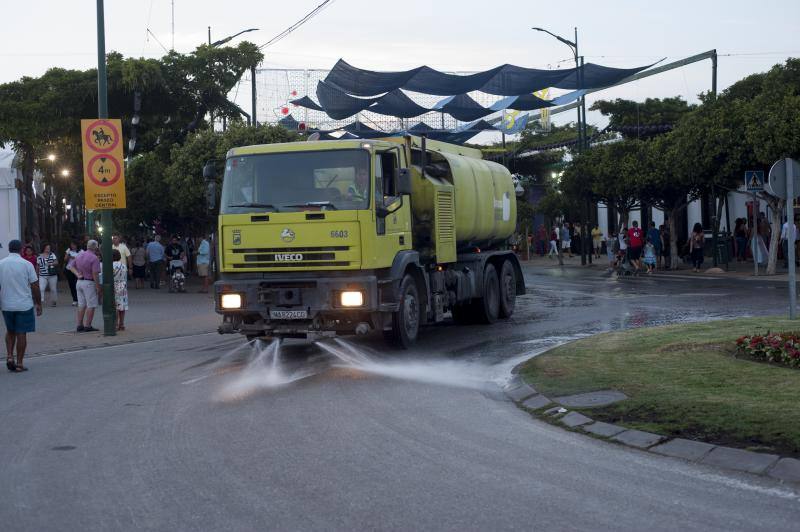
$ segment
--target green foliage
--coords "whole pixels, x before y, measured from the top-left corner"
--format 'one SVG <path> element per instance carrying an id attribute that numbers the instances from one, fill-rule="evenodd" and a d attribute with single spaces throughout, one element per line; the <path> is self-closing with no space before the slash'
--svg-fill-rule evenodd
<path id="1" fill-rule="evenodd" d="M 690 105 L 680 97 L 663 98 L 648 98 L 643 102 L 638 102 L 622 99 L 617 99 L 612 101 L 600 100 L 593 104 L 589 109 L 599 111 L 605 116 L 609 116 L 609 126 L 613 129 L 629 126 L 675 124 L 685 115 L 697 106 Z"/>

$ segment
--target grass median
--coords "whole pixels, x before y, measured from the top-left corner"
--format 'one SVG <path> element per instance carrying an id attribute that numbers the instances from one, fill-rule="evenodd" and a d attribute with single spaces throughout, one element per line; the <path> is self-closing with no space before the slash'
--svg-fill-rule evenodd
<path id="1" fill-rule="evenodd" d="M 742 319 L 676 325 L 602 334 L 561 346 L 528 361 L 522 368 L 522 376 L 540 392 L 551 397 L 608 389 L 623 391 L 630 399 L 606 407 L 578 409 L 597 420 L 674 437 L 680 437 L 800 458 L 800 370 L 756 361 L 736 354 L 735 340 L 744 334 L 800 330 L 800 322 L 777 318 L 746 318 Z"/>

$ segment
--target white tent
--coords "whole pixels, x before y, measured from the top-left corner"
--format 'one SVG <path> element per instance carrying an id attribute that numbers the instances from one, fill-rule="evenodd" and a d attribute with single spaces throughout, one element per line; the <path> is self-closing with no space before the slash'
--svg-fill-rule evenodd
<path id="1" fill-rule="evenodd" d="M 0 147 L 0 259 L 8 255 L 7 245 L 10 240 L 21 238 L 20 195 L 15 183 L 16 179 L 22 180 L 22 173 L 15 167 L 16 153 L 12 150 Z"/>

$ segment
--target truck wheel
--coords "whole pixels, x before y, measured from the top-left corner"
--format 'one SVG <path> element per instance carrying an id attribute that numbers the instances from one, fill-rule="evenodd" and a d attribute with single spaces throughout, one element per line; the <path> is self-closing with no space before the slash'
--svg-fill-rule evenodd
<path id="1" fill-rule="evenodd" d="M 487 263 L 484 270 L 483 283 L 483 297 L 475 301 L 478 321 L 481 323 L 489 324 L 495 322 L 498 318 L 500 310 L 500 289 L 497 272 L 493 265 Z"/>
<path id="2" fill-rule="evenodd" d="M 406 349 L 410 348 L 416 341 L 418 336 L 420 321 L 420 305 L 418 292 L 416 284 L 414 280 L 410 275 L 405 275 L 401 283 L 399 293 L 399 309 L 392 314 L 392 327 L 391 331 L 385 331 L 387 339 L 393 344 L 399 347 Z"/>
<path id="3" fill-rule="evenodd" d="M 509 318 L 514 313 L 516 298 L 516 273 L 511 261 L 507 260 L 502 264 L 499 282 L 500 290 L 500 312 L 499 314 L 501 318 Z"/>

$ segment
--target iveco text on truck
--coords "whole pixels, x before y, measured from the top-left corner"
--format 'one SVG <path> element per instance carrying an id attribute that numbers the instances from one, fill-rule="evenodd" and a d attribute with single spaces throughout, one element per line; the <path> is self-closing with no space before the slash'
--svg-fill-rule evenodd
<path id="1" fill-rule="evenodd" d="M 479 150 L 408 136 L 370 140 L 329 140 L 250 146 L 231 149 L 226 157 L 218 226 L 218 280 L 215 284 L 216 311 L 224 316 L 220 333 L 240 333 L 250 338 L 311 338 L 382 331 L 390 342 L 406 348 L 416 341 L 421 325 L 442 321 L 448 311 L 458 323 L 489 322 L 512 315 L 517 295 L 523 294 L 525 289 L 519 262 L 507 243 L 516 226 L 516 201 L 513 181 L 506 167 L 483 159 Z M 203 169 L 207 177 L 214 177 L 212 164 Z"/>

